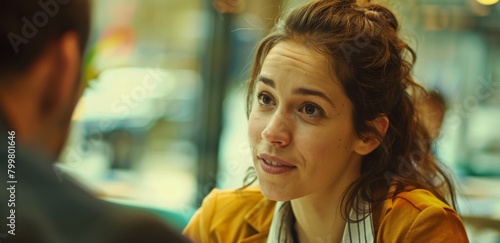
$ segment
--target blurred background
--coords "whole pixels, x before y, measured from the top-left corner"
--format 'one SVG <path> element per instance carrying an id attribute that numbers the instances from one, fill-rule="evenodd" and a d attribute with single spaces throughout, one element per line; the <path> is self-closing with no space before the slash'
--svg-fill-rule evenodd
<path id="1" fill-rule="evenodd" d="M 152 211 L 181 231 L 204 197 L 214 188 L 237 188 L 242 186 L 245 173 L 251 165 L 247 140 L 243 84 L 251 67 L 255 44 L 269 31 L 279 14 L 303 2 L 302 0 L 249 0 L 233 14 L 218 14 L 210 0 L 109 0 L 93 2 L 93 27 L 87 63 L 88 86 L 74 116 L 71 137 L 58 165 L 62 170 L 73 175 L 84 185 L 105 200 Z M 436 142 L 435 149 L 438 158 L 452 169 L 459 186 L 459 209 L 465 222 L 472 242 L 500 242 L 500 5 L 497 0 L 420 0 L 416 1 L 388 1 L 382 2 L 397 13 L 403 26 L 401 33 L 417 52 L 417 62 L 414 72 L 416 79 L 428 89 L 438 92 L 445 100 L 446 108 L 442 130 Z"/>

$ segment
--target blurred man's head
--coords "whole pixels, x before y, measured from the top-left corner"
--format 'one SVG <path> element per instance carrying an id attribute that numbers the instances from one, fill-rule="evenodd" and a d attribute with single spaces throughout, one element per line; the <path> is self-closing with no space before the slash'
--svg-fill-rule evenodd
<path id="1" fill-rule="evenodd" d="M 21 1 L 7 0 L 0 0 L 0 112 L 5 123 L 16 132 L 18 141 L 26 145 L 48 151 L 51 155 L 56 156 L 60 153 L 68 132 L 72 114 L 81 93 L 82 86 L 81 79 L 81 61 L 89 33 L 89 0 L 25 0 Z"/>

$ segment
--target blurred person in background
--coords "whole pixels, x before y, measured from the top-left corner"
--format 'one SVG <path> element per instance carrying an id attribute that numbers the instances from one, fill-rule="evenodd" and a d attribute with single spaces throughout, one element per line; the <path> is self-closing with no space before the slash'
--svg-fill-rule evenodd
<path id="1" fill-rule="evenodd" d="M 446 110 L 446 103 L 444 97 L 438 92 L 434 90 L 430 90 L 424 97 L 421 102 L 419 106 L 421 117 L 422 123 L 429 133 L 431 139 L 435 140 L 439 137 L 444 119 L 445 114 Z"/>
<path id="2" fill-rule="evenodd" d="M 216 10 L 221 13 L 237 13 L 241 12 L 244 8 L 246 3 L 246 0 L 214 0 L 212 3 Z"/>
<path id="3" fill-rule="evenodd" d="M 3 188 L 0 194 L 0 242 L 37 242 L 42 243 L 73 242 L 187 242 L 183 237 L 166 226 L 159 220 L 142 212 L 123 209 L 96 198 L 54 167 L 53 163 L 59 156 L 67 138 L 73 112 L 83 90 L 82 73 L 82 58 L 86 45 L 89 32 L 90 5 L 88 0 L 36 0 L 22 1 L 0 0 L 0 129 L 2 135 L 0 153 L 1 167 L 0 180 Z"/>
<path id="4" fill-rule="evenodd" d="M 411 72 L 415 59 L 415 52 L 398 36 L 399 24 L 393 13 L 383 6 L 365 1 L 343 1 L 322 0 L 310 2 L 294 10 L 277 23 L 275 30 L 259 43 L 247 94 L 248 132 L 258 187 L 249 184 L 238 190 L 213 190 L 206 198 L 183 232 L 195 242 L 469 242 L 463 224 L 455 209 L 455 190 L 447 173 L 440 168 L 431 151 L 432 139 L 419 121 L 413 94 L 425 92 L 413 79 Z M 441 191 L 443 183 L 447 191 Z"/>

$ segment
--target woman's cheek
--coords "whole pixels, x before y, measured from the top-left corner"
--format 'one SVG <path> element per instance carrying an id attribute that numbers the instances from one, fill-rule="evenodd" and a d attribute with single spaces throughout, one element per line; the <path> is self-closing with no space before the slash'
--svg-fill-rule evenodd
<path id="1" fill-rule="evenodd" d="M 251 146 L 253 147 L 254 144 L 259 140 L 263 127 L 263 119 L 256 115 L 252 112 L 249 117 L 248 130 L 248 138 L 249 136 Z"/>

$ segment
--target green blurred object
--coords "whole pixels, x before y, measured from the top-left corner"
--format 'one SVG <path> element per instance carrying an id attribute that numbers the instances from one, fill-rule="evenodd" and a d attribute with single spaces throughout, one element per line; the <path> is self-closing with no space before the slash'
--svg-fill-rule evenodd
<path id="1" fill-rule="evenodd" d="M 95 65 L 95 59 L 97 52 L 97 48 L 95 45 L 91 47 L 90 46 L 85 55 L 83 63 L 83 69 L 82 80 L 84 84 L 84 89 L 90 87 L 92 81 L 97 79 L 99 72 L 96 68 Z"/>

